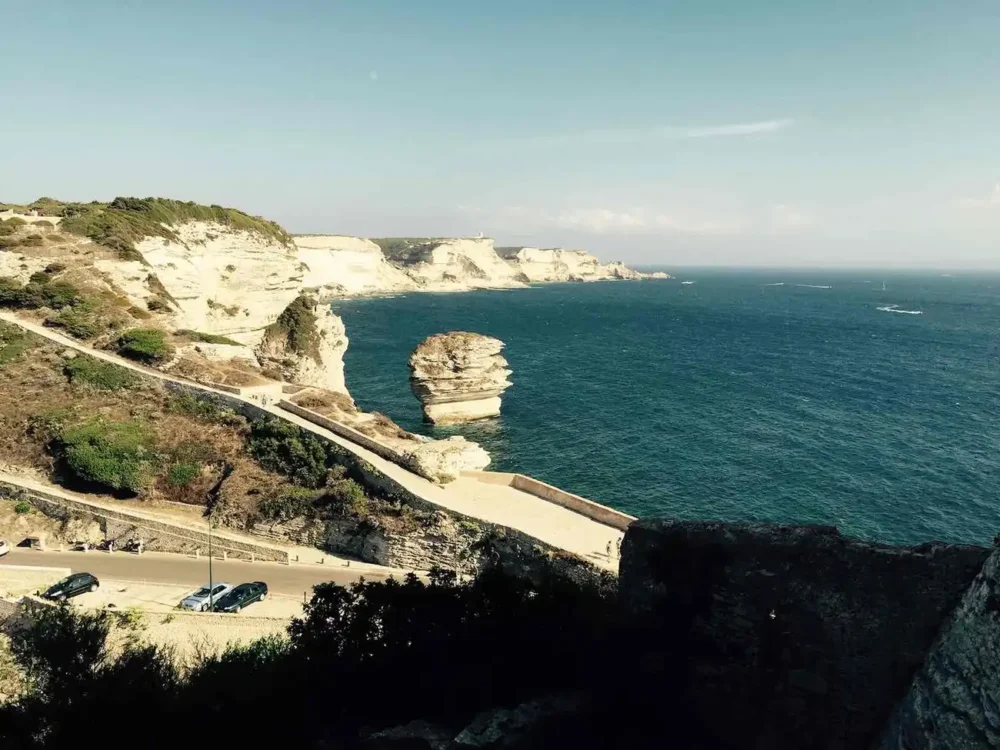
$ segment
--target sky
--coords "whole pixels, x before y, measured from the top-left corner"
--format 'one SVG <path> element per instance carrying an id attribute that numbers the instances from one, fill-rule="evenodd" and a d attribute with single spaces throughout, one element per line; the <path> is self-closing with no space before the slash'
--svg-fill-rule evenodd
<path id="1" fill-rule="evenodd" d="M 378 236 L 492 236 L 498 244 L 589 248 L 603 259 L 650 265 L 775 265 L 1000 268 L 1000 1 L 842 0 L 557 1 L 339 0 L 48 0 L 44 4 L 0 0 L 0 200 L 24 202 L 43 195 L 69 200 L 109 200 L 117 195 L 160 196 L 233 206 L 280 221 L 289 231 Z"/>

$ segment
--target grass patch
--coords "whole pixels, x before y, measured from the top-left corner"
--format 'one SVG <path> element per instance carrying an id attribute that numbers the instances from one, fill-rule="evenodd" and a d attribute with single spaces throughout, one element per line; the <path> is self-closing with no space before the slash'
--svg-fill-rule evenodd
<path id="1" fill-rule="evenodd" d="M 137 493 L 148 483 L 156 458 L 153 448 L 153 435 L 148 425 L 136 420 L 110 422 L 97 418 L 77 426 L 62 429 L 54 442 L 53 451 L 57 457 L 63 460 L 67 469 L 79 480 L 118 491 Z"/>
<path id="2" fill-rule="evenodd" d="M 16 326 L 0 322 L 0 368 L 7 364 L 15 361 L 28 351 L 35 347 L 36 343 L 30 335 Z"/>
<path id="3" fill-rule="evenodd" d="M 158 329 L 133 329 L 121 335 L 116 343 L 118 354 L 146 364 L 157 364 L 169 358 L 173 352 L 172 346 L 167 342 L 165 332 Z"/>
<path id="4" fill-rule="evenodd" d="M 242 346 L 239 342 L 224 336 L 185 329 L 177 330 L 175 334 L 194 342 L 238 346 Z"/>
<path id="5" fill-rule="evenodd" d="M 192 461 L 179 461 L 172 464 L 168 469 L 166 479 L 171 486 L 180 488 L 187 487 L 201 475 L 202 469 L 202 464 Z"/>
<path id="6" fill-rule="evenodd" d="M 140 383 L 139 378 L 133 373 L 123 367 L 82 355 L 68 361 L 64 367 L 64 371 L 72 384 L 84 384 L 102 390 L 114 391 L 137 388 Z"/>
<path id="7" fill-rule="evenodd" d="M 314 312 L 315 302 L 306 295 L 301 295 L 288 305 L 275 322 L 265 329 L 264 338 L 273 339 L 283 337 L 287 340 L 287 348 L 298 355 L 310 357 L 319 363 L 321 359 L 319 347 L 320 335 L 316 329 L 316 316 Z"/>

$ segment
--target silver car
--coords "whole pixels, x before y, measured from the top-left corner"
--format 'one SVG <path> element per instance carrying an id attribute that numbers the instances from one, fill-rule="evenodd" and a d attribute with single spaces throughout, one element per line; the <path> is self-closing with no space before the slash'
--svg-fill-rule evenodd
<path id="1" fill-rule="evenodd" d="M 180 603 L 180 607 L 187 610 L 203 612 L 208 611 L 219 599 L 233 588 L 232 584 L 224 583 L 214 583 L 211 588 L 207 585 L 202 587 L 195 592 L 184 598 Z"/>

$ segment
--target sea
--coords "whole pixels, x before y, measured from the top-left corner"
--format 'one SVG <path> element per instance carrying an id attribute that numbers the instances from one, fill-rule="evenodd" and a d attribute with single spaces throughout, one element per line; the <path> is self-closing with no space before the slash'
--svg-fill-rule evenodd
<path id="1" fill-rule="evenodd" d="M 524 473 L 636 516 L 837 525 L 845 535 L 908 545 L 934 540 L 988 544 L 1000 530 L 1000 275 L 878 272 L 687 269 L 670 280 L 535 285 L 527 289 L 344 300 L 333 304 L 347 326 L 346 378 L 350 391 L 362 409 L 381 411 L 410 431 L 437 437 L 459 434 L 482 444 L 492 454 L 494 470 Z M 408 383 L 407 357 L 426 335 L 454 330 L 473 331 L 501 338 L 513 375 L 498 418 L 449 429 L 426 425 Z"/>

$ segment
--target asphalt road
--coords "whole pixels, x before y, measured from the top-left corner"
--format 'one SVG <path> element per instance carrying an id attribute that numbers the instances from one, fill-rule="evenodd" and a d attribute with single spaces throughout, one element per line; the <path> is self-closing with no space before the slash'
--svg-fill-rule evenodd
<path id="1" fill-rule="evenodd" d="M 16 548 L 0 559 L 0 566 L 11 565 L 70 568 L 74 572 L 89 572 L 96 576 L 125 580 L 184 585 L 196 587 L 207 583 L 209 578 L 208 560 L 170 554 L 150 552 L 139 555 L 123 552 L 43 552 L 35 550 Z M 359 571 L 355 572 L 339 566 L 301 565 L 286 565 L 268 562 L 246 562 L 213 560 L 213 580 L 235 585 L 244 582 L 261 580 L 267 583 L 270 590 L 278 594 L 301 596 L 304 592 L 310 594 L 313 584 L 331 581 L 342 585 L 357 581 L 362 575 L 369 580 L 382 580 L 387 576 Z"/>

